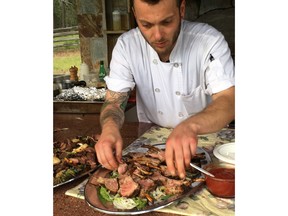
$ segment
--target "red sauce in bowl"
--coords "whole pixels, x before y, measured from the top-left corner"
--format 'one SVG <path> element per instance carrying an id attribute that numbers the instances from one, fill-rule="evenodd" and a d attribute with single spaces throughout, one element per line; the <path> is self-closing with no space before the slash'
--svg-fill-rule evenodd
<path id="1" fill-rule="evenodd" d="M 231 198 L 235 196 L 235 169 L 231 168 L 221 167 L 209 167 L 212 169 L 207 169 L 210 173 L 214 175 L 216 177 L 211 177 L 207 175 L 205 177 L 206 181 L 206 185 L 208 189 L 213 195 L 225 198 Z"/>
<path id="2" fill-rule="evenodd" d="M 225 179 L 235 179 L 235 169 L 219 168 L 215 168 L 217 169 L 213 169 L 209 172 L 212 173 L 216 178 Z"/>

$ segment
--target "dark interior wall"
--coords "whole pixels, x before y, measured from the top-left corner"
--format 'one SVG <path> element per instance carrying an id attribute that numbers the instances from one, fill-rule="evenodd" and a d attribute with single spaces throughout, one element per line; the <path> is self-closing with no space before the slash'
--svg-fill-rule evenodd
<path id="1" fill-rule="evenodd" d="M 186 0 L 186 8 L 185 19 L 192 21 L 202 22 L 210 24 L 222 33 L 228 43 L 233 59 L 235 56 L 235 0 Z"/>

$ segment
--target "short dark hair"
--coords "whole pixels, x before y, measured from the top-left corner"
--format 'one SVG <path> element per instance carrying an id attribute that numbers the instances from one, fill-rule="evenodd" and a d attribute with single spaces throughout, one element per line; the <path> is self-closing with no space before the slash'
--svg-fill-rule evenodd
<path id="1" fill-rule="evenodd" d="M 145 2 L 152 5 L 158 4 L 161 0 L 142 0 L 140 1 Z M 182 2 L 182 0 L 176 0 L 177 4 L 177 7 L 181 7 L 180 6 Z M 134 4 L 134 0 L 132 2 L 132 7 Z"/>

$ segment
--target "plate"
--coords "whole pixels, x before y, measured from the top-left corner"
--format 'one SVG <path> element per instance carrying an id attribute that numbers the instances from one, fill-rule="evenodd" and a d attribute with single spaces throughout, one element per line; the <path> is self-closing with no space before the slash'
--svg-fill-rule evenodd
<path id="1" fill-rule="evenodd" d="M 94 147 L 96 141 L 92 137 L 88 136 L 78 136 L 72 139 L 68 139 L 65 141 L 57 141 L 53 142 L 53 189 L 54 188 L 58 187 L 73 181 L 80 178 L 93 172 L 97 169 L 97 164 Z M 54 163 L 55 158 L 55 165 Z"/>
<path id="2" fill-rule="evenodd" d="M 98 166 L 93 169 L 89 169 L 91 170 L 84 172 L 81 174 L 73 178 L 71 178 L 67 180 L 57 184 L 53 185 L 53 188 L 56 188 L 66 184 L 74 181 L 85 176 L 90 174 L 96 170 Z"/>
<path id="3" fill-rule="evenodd" d="M 225 144 L 218 146 L 213 150 L 213 154 L 220 160 L 224 162 L 230 163 L 231 164 L 235 164 L 235 143 L 228 143 L 226 144 Z"/>
<path id="4" fill-rule="evenodd" d="M 107 203 L 101 201 L 101 197 L 98 195 L 100 187 L 94 185 L 90 183 L 92 178 L 101 176 L 106 178 L 110 171 L 102 167 L 101 167 L 96 170 L 96 172 L 91 175 L 86 185 L 85 184 L 84 194 L 85 200 L 88 204 L 91 207 L 95 210 L 103 213 L 115 215 L 134 215 L 146 213 L 160 209 L 165 207 L 171 204 L 176 201 L 195 193 L 202 188 L 205 184 L 205 182 L 194 182 L 189 186 L 190 190 L 185 190 L 183 194 L 172 196 L 167 200 L 156 204 L 147 205 L 146 207 L 140 210 L 135 209 L 127 210 L 122 210 L 115 208 L 111 202 L 105 202 Z M 212 162 L 209 154 L 202 148 L 198 147 L 197 149 L 197 153 L 205 153 L 205 158 L 206 164 L 201 165 L 203 166 Z M 199 177 L 204 178 L 203 174 L 199 172 Z M 137 149 L 138 152 L 142 150 Z"/>

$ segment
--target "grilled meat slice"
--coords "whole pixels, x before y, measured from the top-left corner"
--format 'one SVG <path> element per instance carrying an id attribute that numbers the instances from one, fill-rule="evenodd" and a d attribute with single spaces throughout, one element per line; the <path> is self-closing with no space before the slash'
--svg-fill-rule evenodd
<path id="1" fill-rule="evenodd" d="M 150 164 L 156 167 L 158 167 L 161 162 L 159 159 L 152 158 L 152 157 L 143 156 L 135 159 L 132 159 L 132 161 L 137 161 L 138 163 L 143 165 Z"/>
<path id="2" fill-rule="evenodd" d="M 155 170 L 152 176 L 150 176 L 150 180 L 151 179 L 154 181 L 160 181 L 162 184 L 163 186 L 166 181 L 168 179 L 164 176 L 157 170 L 156 172 Z"/>
<path id="3" fill-rule="evenodd" d="M 155 189 L 157 185 L 156 185 L 154 181 L 148 178 L 146 179 L 141 179 L 137 182 L 140 186 L 141 184 L 141 188 L 145 191 L 148 192 Z"/>
<path id="4" fill-rule="evenodd" d="M 100 185 L 104 185 L 105 183 L 105 179 L 107 178 L 100 177 L 102 176 L 96 177 L 92 176 L 91 183 L 92 184 L 97 186 Z"/>
<path id="5" fill-rule="evenodd" d="M 144 165 L 142 165 L 136 162 L 134 162 L 134 164 L 136 167 L 141 173 L 142 176 L 142 174 L 145 175 L 151 175 L 154 173 L 150 171 L 150 168 Z"/>
<path id="6" fill-rule="evenodd" d="M 144 177 L 139 169 L 135 169 L 133 173 L 132 174 L 132 178 L 135 180 L 139 179 L 143 179 L 146 177 Z"/>
<path id="7" fill-rule="evenodd" d="M 165 152 L 163 151 L 159 151 L 161 152 L 153 153 L 149 153 L 148 155 L 153 158 L 155 158 L 159 160 L 160 160 L 161 163 L 165 161 Z"/>
<path id="8" fill-rule="evenodd" d="M 126 159 L 127 163 L 136 162 L 143 165 L 150 164 L 154 166 L 160 166 L 158 165 L 162 162 L 159 159 L 151 157 L 151 156 L 141 153 L 137 153 L 133 152 L 135 153 L 130 153 L 126 156 L 130 156 Z"/>
<path id="9" fill-rule="evenodd" d="M 148 178 L 146 179 L 141 179 L 138 181 L 137 182 L 141 187 L 140 194 L 138 195 L 142 198 L 146 198 L 151 202 L 150 199 L 147 198 L 147 195 L 150 191 L 152 191 L 156 189 L 157 185 L 154 181 Z"/>
<path id="10" fill-rule="evenodd" d="M 110 191 L 114 193 L 117 193 L 119 188 L 118 180 L 115 178 L 109 178 L 105 180 L 105 187 Z"/>
<path id="11" fill-rule="evenodd" d="M 126 176 L 120 179 L 119 181 L 120 187 L 119 192 L 121 196 L 126 197 L 131 197 L 139 193 L 140 188 L 139 184 L 134 181 L 131 176 L 126 175 Z"/>
<path id="12" fill-rule="evenodd" d="M 106 188 L 110 191 L 114 193 L 117 193 L 119 188 L 119 186 L 117 178 L 106 178 L 99 176 L 101 177 L 92 177 L 91 182 L 91 184 L 98 185 L 105 185 Z"/>
<path id="13" fill-rule="evenodd" d="M 183 193 L 184 189 L 182 180 L 176 180 L 167 178 L 167 179 L 164 185 L 165 189 L 165 193 L 169 195 L 179 194 Z"/>
<path id="14" fill-rule="evenodd" d="M 157 171 L 153 173 L 153 174 L 150 178 L 154 181 L 160 181 L 161 183 L 165 188 L 165 192 L 167 195 L 171 195 L 183 193 L 184 187 L 186 186 L 190 186 L 192 182 L 191 180 L 173 179 L 167 177 L 162 175 L 159 171 Z"/>
<path id="15" fill-rule="evenodd" d="M 160 165 L 161 173 L 163 175 L 166 177 L 173 177 L 169 171 L 167 170 L 167 166 L 165 165 Z M 176 175 L 177 177 L 178 173 L 176 170 Z"/>

